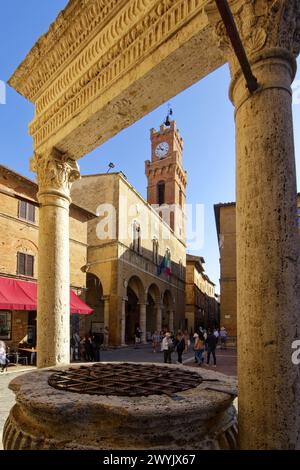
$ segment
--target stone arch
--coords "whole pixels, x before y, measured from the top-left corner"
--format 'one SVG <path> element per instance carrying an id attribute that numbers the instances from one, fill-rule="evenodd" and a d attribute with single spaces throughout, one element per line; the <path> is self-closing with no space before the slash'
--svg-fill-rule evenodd
<path id="1" fill-rule="evenodd" d="M 155 332 L 157 325 L 156 317 L 157 313 L 157 309 L 160 305 L 160 291 L 157 285 L 153 283 L 148 287 L 147 292 L 147 296 L 146 319 L 146 331 L 150 337 Z"/>
<path id="2" fill-rule="evenodd" d="M 132 289 L 136 296 L 138 297 L 139 301 L 140 302 L 144 302 L 145 298 L 145 290 L 144 285 L 142 281 L 138 276 L 134 275 L 129 280 L 127 286 L 127 290 L 128 288 Z"/>
<path id="3" fill-rule="evenodd" d="M 38 246 L 32 241 L 28 239 L 24 238 L 19 238 L 16 245 L 16 249 L 19 251 L 22 251 L 30 253 L 35 254 L 38 252 Z"/>
<path id="4" fill-rule="evenodd" d="M 125 309 L 125 342 L 130 343 L 134 342 L 134 335 L 136 324 L 140 324 L 140 304 L 145 302 L 145 290 L 142 280 L 137 276 L 132 276 L 129 280 L 127 286 L 127 299 Z"/>

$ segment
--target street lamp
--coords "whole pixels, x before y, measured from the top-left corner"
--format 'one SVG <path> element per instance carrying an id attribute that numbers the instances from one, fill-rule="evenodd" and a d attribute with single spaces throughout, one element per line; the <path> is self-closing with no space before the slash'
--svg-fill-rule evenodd
<path id="1" fill-rule="evenodd" d="M 115 168 L 115 167 L 114 163 L 110 162 L 108 166 L 107 174 L 111 169 Z"/>

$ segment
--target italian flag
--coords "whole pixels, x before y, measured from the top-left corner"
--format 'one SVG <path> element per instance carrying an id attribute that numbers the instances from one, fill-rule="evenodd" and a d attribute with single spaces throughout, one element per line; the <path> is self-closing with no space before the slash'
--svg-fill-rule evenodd
<path id="1" fill-rule="evenodd" d="M 170 254 L 171 253 L 167 252 L 165 258 L 165 271 L 167 275 L 171 275 L 171 263 Z"/>

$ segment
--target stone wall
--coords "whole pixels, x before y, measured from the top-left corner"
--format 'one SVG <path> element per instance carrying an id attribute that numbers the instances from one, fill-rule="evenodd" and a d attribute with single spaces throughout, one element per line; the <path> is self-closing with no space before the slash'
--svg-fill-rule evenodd
<path id="1" fill-rule="evenodd" d="M 236 208 L 235 203 L 220 204 L 219 221 L 220 232 L 219 235 L 220 257 L 220 270 L 221 274 L 220 278 L 221 294 L 221 326 L 225 327 L 229 335 L 235 337 L 237 336 L 237 291 L 236 268 Z M 298 207 L 300 207 L 300 195 L 298 195 Z M 299 230 L 299 237 L 300 235 L 300 224 L 298 224 Z M 252 267 L 255 271 L 255 266 Z"/>
<path id="2" fill-rule="evenodd" d="M 12 171 L 5 170 L 5 167 L 0 167 L 0 218 L 1 222 L 0 253 L 0 274 L 13 275 L 17 275 L 17 251 L 34 256 L 34 278 L 37 279 L 38 267 L 38 232 L 39 212 L 37 200 L 36 196 L 37 192 L 37 185 L 33 182 Z M 71 205 L 69 222 L 70 224 L 70 282 L 72 286 L 77 287 L 84 288 L 86 283 L 86 275 L 80 268 L 86 264 L 87 258 L 87 214 L 78 207 Z M 35 205 L 35 223 L 19 218 L 19 201 L 25 200 Z"/>
<path id="3" fill-rule="evenodd" d="M 229 204 L 222 207 L 220 211 L 220 239 L 219 243 L 220 247 L 220 269 L 221 273 L 220 277 L 221 297 L 221 325 L 225 327 L 228 333 L 228 335 L 236 337 L 237 335 L 237 298 L 236 275 L 236 229 L 235 208 L 235 204 Z M 254 265 L 252 269 L 256 269 Z"/>

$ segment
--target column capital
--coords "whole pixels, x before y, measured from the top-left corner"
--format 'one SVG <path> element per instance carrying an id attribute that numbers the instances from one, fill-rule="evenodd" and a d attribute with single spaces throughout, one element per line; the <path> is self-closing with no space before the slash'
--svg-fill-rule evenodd
<path id="1" fill-rule="evenodd" d="M 293 65 L 294 70 L 296 73 L 296 58 L 300 51 L 300 2 L 297 0 L 232 0 L 230 4 L 233 15 L 244 47 L 251 65 L 252 64 L 271 55 L 278 58 L 282 56 L 284 60 L 289 60 Z M 224 25 L 216 11 L 211 5 L 207 10 L 207 14 L 209 18 L 214 24 L 214 32 L 219 47 L 223 52 L 229 62 L 232 78 L 240 73 L 240 66 L 233 50 Z"/>
<path id="2" fill-rule="evenodd" d="M 138 302 L 138 305 L 142 307 L 146 307 L 148 304 L 148 302 Z"/>
<path id="3" fill-rule="evenodd" d="M 46 194 L 53 194 L 64 198 L 70 201 L 70 191 L 72 182 L 80 178 L 80 174 L 79 167 L 76 161 L 67 154 L 63 154 L 55 148 L 53 148 L 42 154 L 35 152 L 34 156 L 31 160 L 30 165 L 31 170 L 37 172 L 37 180 L 39 188 L 38 196 Z"/>

